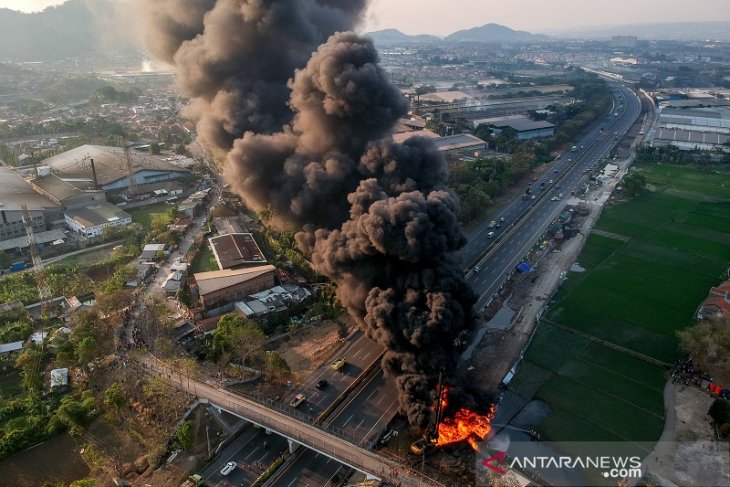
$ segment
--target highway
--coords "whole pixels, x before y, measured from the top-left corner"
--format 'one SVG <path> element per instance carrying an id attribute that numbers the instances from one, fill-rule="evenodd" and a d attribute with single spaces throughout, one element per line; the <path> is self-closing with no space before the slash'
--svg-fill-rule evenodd
<path id="1" fill-rule="evenodd" d="M 382 432 L 398 411 L 397 394 L 393 381 L 386 381 L 382 371 L 379 367 L 371 373 L 361 385 L 349 397 L 348 401 L 341 405 L 328 420 L 327 424 L 332 425 L 341 430 L 349 437 L 353 438 L 355 443 L 364 448 L 370 448 L 377 440 Z M 282 468 L 271 485 L 279 487 L 310 486 L 329 485 L 333 477 L 350 469 L 315 452 L 307 449 L 299 453 Z"/>
<path id="2" fill-rule="evenodd" d="M 638 117 L 641 107 L 640 101 L 633 92 L 622 85 L 610 84 L 615 88 L 614 109 L 607 119 L 598 124 L 576 143 L 577 151 L 565 153 L 530 186 L 535 199 L 514 199 L 493 217 L 498 221 L 503 217 L 505 221 L 500 229 L 489 229 L 487 222 L 473 232 L 467 245 L 461 252 L 468 270 L 467 279 L 479 298 L 475 308 L 481 310 L 516 266 L 564 208 L 566 199 L 572 191 L 577 191 L 588 176 L 586 170 L 597 164 L 598 160 L 608 156 L 620 137 L 630 128 Z M 492 239 L 487 236 L 490 231 L 496 232 Z M 476 265 L 481 269 L 478 273 L 472 270 Z M 556 201 L 551 199 L 557 197 L 562 193 L 563 197 Z M 544 181 L 545 190 L 539 189 Z"/>

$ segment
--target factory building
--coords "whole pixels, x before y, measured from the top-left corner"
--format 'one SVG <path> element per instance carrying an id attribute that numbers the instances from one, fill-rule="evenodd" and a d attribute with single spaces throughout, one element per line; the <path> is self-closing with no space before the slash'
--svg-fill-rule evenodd
<path id="1" fill-rule="evenodd" d="M 84 145 L 44 160 L 43 164 L 49 166 L 52 173 L 60 179 L 75 185 L 82 184 L 92 185 L 96 189 L 107 191 L 123 191 L 129 188 L 127 161 L 123 148 L 106 146 Z M 155 156 L 129 151 L 135 183 L 139 186 L 152 183 L 183 178 L 191 174 L 188 170 Z"/>
<path id="2" fill-rule="evenodd" d="M 61 206 L 35 191 L 29 183 L 8 167 L 0 164 L 0 240 L 7 240 L 25 236 L 25 230 L 22 218 L 22 205 L 26 205 L 30 215 L 34 232 L 45 232 L 52 221 L 62 218 Z"/>

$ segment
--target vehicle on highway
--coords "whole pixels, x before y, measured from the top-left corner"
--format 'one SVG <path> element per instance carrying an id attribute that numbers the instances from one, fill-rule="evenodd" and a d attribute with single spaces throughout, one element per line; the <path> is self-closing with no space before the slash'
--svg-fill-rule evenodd
<path id="1" fill-rule="evenodd" d="M 489 232 L 487 235 L 487 237 L 491 239 L 492 238 L 494 237 L 495 233 L 493 232 Z M 533 197 L 534 199 L 534 196 Z"/>
<path id="2" fill-rule="evenodd" d="M 496 219 L 489 222 L 488 228 L 495 228 L 497 225 Z"/>
<path id="3" fill-rule="evenodd" d="M 328 385 L 328 381 L 323 379 L 323 380 L 318 381 L 315 387 L 320 390 L 324 389 Z"/>
<path id="4" fill-rule="evenodd" d="M 560 199 L 556 196 L 552 196 L 554 197 L 551 197 L 551 201 L 557 201 Z"/>
<path id="5" fill-rule="evenodd" d="M 480 267 L 478 266 L 474 266 L 473 270 L 475 274 L 478 274 L 480 270 Z"/>
<path id="6" fill-rule="evenodd" d="M 337 370 L 341 370 L 344 366 L 346 364 L 346 360 L 344 356 L 340 357 L 334 361 L 333 361 L 331 365 L 332 369 Z"/>
<path id="7" fill-rule="evenodd" d="M 220 472 L 221 475 L 226 476 L 228 475 L 236 469 L 237 465 L 235 462 L 229 460 Z"/>
<path id="8" fill-rule="evenodd" d="M 289 403 L 289 407 L 296 408 L 300 405 L 306 400 L 306 396 L 305 395 L 300 393 L 301 394 L 297 394 Z"/>
<path id="9" fill-rule="evenodd" d="M 549 184 L 553 184 L 554 183 L 553 179 L 550 179 L 549 182 Z"/>
<path id="10" fill-rule="evenodd" d="M 505 223 L 505 218 L 503 217 L 502 217 L 498 220 L 503 223 L 504 221 Z"/>

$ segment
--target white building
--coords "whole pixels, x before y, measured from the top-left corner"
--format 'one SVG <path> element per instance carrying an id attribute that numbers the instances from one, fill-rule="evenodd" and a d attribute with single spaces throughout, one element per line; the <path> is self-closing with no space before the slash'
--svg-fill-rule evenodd
<path id="1" fill-rule="evenodd" d="M 107 203 L 100 203 L 86 208 L 68 209 L 64 212 L 65 220 L 70 229 L 87 237 L 93 237 L 100 236 L 104 228 L 115 226 L 123 226 L 131 224 L 132 220 L 130 215 L 114 205 Z"/>

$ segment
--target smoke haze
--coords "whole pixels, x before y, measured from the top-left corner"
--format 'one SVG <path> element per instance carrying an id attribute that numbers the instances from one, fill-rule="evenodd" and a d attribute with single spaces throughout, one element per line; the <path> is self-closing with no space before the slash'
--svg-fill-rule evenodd
<path id="1" fill-rule="evenodd" d="M 429 140 L 417 138 L 395 145 L 388 136 L 397 120 L 408 112 L 404 97 L 387 79 L 371 41 L 350 32 L 363 12 L 365 1 L 305 0 L 166 0 L 151 7 L 151 51 L 175 63 L 182 91 L 193 99 L 188 115 L 197 121 L 198 134 L 205 143 L 228 153 L 224 176 L 252 209 L 271 207 L 277 217 L 303 229 L 296 237 L 300 248 L 310 255 L 315 269 L 336 283 L 338 299 L 366 332 L 387 349 L 382 365 L 386 373 L 396 380 L 401 408 L 414 426 L 424 427 L 428 421 L 439 371 L 445 371 L 449 384 L 458 385 L 456 338 L 471 327 L 474 297 L 454 256 L 465 242 L 458 220 L 458 199 L 445 187 L 446 171 L 442 157 Z M 461 389 L 453 386 L 451 395 L 460 395 Z"/>

